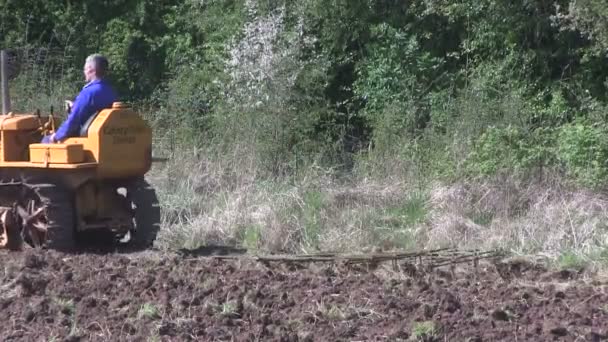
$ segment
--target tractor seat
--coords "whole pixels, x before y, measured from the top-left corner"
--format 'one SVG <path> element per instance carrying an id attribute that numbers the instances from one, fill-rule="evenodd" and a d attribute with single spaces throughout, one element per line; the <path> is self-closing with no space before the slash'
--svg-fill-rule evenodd
<path id="1" fill-rule="evenodd" d="M 119 109 L 130 108 L 130 106 L 122 102 L 113 102 L 111 107 L 104 108 L 92 114 L 90 118 L 83 125 L 80 130 L 80 137 L 87 137 L 88 135 L 88 130 L 90 126 L 92 123 L 102 110 L 111 108 L 114 109 Z"/>
<path id="2" fill-rule="evenodd" d="M 88 135 L 88 130 L 90 126 L 99 113 L 99 112 L 100 111 L 96 112 L 92 115 L 90 117 L 84 124 L 81 128 L 80 131 L 80 137 L 87 137 Z"/>

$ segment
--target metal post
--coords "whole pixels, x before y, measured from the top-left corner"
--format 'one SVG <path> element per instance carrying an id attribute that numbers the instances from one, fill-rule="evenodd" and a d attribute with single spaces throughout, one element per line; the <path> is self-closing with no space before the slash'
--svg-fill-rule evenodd
<path id="1" fill-rule="evenodd" d="M 4 49 L 0 53 L 0 83 L 2 102 L 2 114 L 7 115 L 11 110 L 11 106 L 9 93 L 8 78 L 8 55 Z"/>

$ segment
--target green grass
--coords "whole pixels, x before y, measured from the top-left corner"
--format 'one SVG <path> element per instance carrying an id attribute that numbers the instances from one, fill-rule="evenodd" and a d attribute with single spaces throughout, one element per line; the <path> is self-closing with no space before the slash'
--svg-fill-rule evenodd
<path id="1" fill-rule="evenodd" d="M 310 250 L 319 250 L 319 238 L 321 234 L 322 226 L 322 221 L 321 216 L 323 208 L 326 202 L 324 195 L 322 192 L 316 190 L 306 191 L 303 197 L 304 202 L 302 208 L 302 218 L 304 226 L 303 233 L 303 241 L 306 248 Z"/>
<path id="2" fill-rule="evenodd" d="M 139 319 L 144 318 L 146 318 L 154 320 L 159 319 L 161 316 L 157 307 L 154 305 L 150 303 L 144 303 L 140 308 L 137 315 Z"/>
<path id="3" fill-rule="evenodd" d="M 414 231 L 418 225 L 423 224 L 428 218 L 429 212 L 427 196 L 423 193 L 419 192 L 415 192 L 410 194 L 398 205 L 390 207 L 386 209 L 380 208 L 373 211 L 370 215 L 370 226 L 374 228 L 372 234 L 377 244 L 384 247 L 402 249 L 414 249 L 416 240 Z"/>
<path id="4" fill-rule="evenodd" d="M 562 252 L 559 256 L 557 260 L 557 266 L 561 269 L 569 269 L 582 270 L 587 266 L 588 262 L 583 256 L 571 250 L 567 250 Z"/>
<path id="5" fill-rule="evenodd" d="M 254 251 L 260 248 L 262 243 L 261 238 L 262 240 L 262 232 L 265 228 L 261 226 L 256 224 L 245 227 L 242 233 L 239 238 L 242 242 L 242 246 L 248 250 Z"/>
<path id="6" fill-rule="evenodd" d="M 402 205 L 394 208 L 390 208 L 388 212 L 393 215 L 401 218 L 404 226 L 412 226 L 421 223 L 425 221 L 429 212 L 427 203 L 428 201 L 426 194 L 419 192 L 410 193 Z"/>
<path id="7" fill-rule="evenodd" d="M 436 325 L 433 321 L 426 321 L 422 322 L 415 322 L 412 327 L 411 336 L 413 340 L 418 341 L 423 341 L 433 339 L 437 337 L 438 331 Z"/>
<path id="8" fill-rule="evenodd" d="M 604 264 L 608 264 L 608 247 L 601 246 L 597 251 L 596 256 L 595 254 L 595 259 Z"/>
<path id="9" fill-rule="evenodd" d="M 73 315 L 75 311 L 75 305 L 73 301 L 74 300 L 69 299 L 55 298 L 54 301 L 56 305 L 57 305 L 61 312 L 67 315 Z"/>
<path id="10" fill-rule="evenodd" d="M 489 212 L 476 212 L 471 216 L 471 220 L 475 223 L 481 226 L 486 226 L 492 223 L 493 220 L 495 215 L 493 213 Z"/>
<path id="11" fill-rule="evenodd" d="M 342 321 L 344 320 L 346 315 L 345 315 L 344 311 L 339 308 L 338 306 L 332 305 L 328 308 L 328 309 L 326 313 L 327 318 L 330 320 L 335 321 Z"/>
<path id="12" fill-rule="evenodd" d="M 72 321 L 72 322 L 69 334 L 70 337 L 78 337 L 82 334 L 82 330 L 78 327 L 78 322 L 77 317 L 74 317 Z"/>
<path id="13" fill-rule="evenodd" d="M 222 316 L 233 316 L 237 314 L 237 303 L 234 301 L 228 301 L 222 304 L 221 313 Z"/>

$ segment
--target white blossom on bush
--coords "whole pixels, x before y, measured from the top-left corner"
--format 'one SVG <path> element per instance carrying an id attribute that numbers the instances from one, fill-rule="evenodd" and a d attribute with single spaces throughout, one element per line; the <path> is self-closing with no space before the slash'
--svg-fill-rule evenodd
<path id="1" fill-rule="evenodd" d="M 231 77 L 231 82 L 228 87 L 226 96 L 229 102 L 238 106 L 248 108 L 255 108 L 268 103 L 274 97 L 273 102 L 281 102 L 294 84 L 301 67 L 296 57 L 302 47 L 315 41 L 313 39 L 304 37 L 303 28 L 304 26 L 300 19 L 296 29 L 296 35 L 286 35 L 285 18 L 285 7 L 281 7 L 266 16 L 261 16 L 258 11 L 257 0 L 247 0 L 245 4 L 249 19 L 245 25 L 238 40 L 233 41 L 228 47 L 230 57 L 226 64 L 226 71 Z"/>

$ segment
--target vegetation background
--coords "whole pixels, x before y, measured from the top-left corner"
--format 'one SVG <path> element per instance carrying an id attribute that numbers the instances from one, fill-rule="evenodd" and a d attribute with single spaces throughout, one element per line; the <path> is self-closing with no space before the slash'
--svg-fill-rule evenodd
<path id="1" fill-rule="evenodd" d="M 157 245 L 162 248 L 196 247 L 202 244 L 227 243 L 264 251 L 356 251 L 369 248 L 406 249 L 451 246 L 467 248 L 502 248 L 518 254 L 540 253 L 569 266 L 608 260 L 608 203 L 605 190 L 608 179 L 608 3 L 602 0 L 183 0 L 0 0 L 0 46 L 19 53 L 20 75 L 11 81 L 14 107 L 22 111 L 58 107 L 82 87 L 81 69 L 84 58 L 95 51 L 108 55 L 112 65 L 112 79 L 123 100 L 133 102 L 155 127 L 155 154 L 170 156 L 170 162 L 156 166 L 150 176 L 161 194 L 165 228 Z"/>

